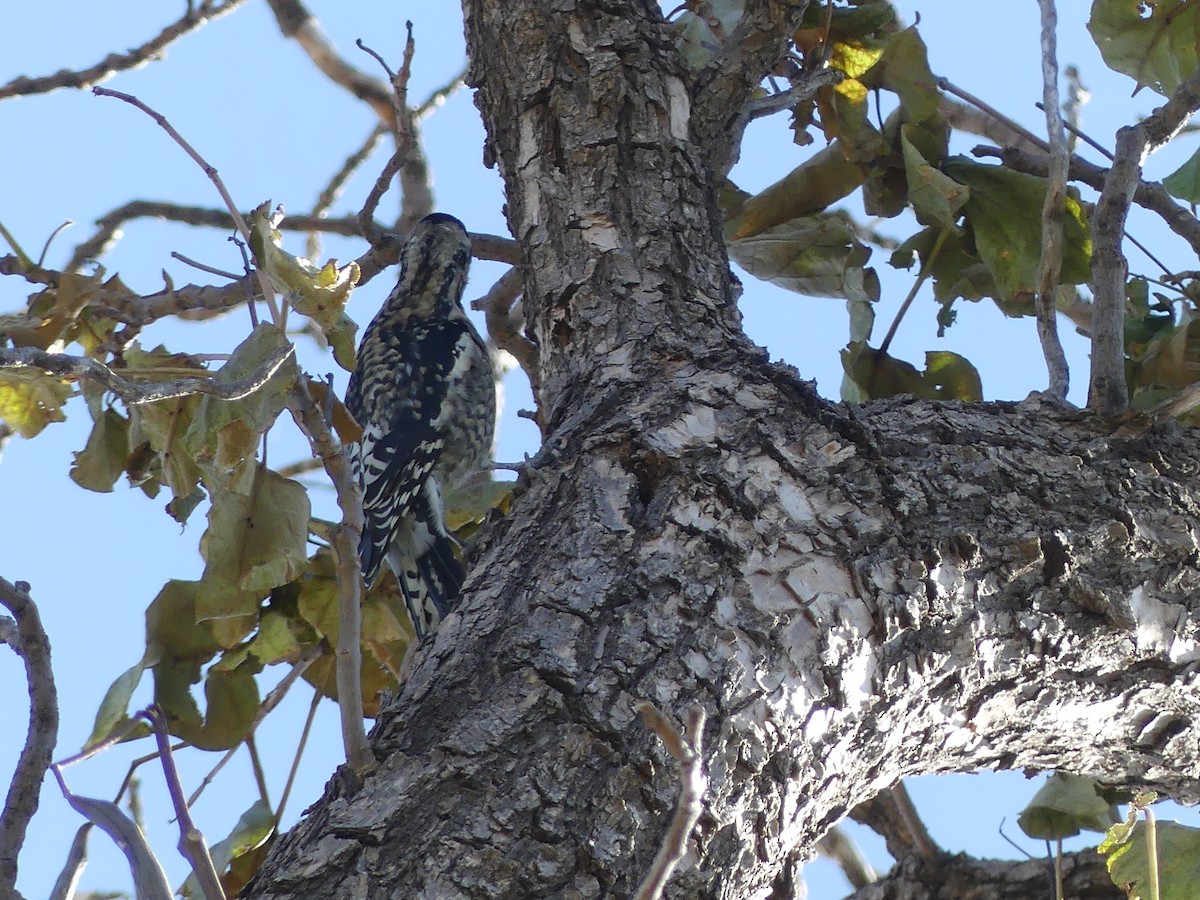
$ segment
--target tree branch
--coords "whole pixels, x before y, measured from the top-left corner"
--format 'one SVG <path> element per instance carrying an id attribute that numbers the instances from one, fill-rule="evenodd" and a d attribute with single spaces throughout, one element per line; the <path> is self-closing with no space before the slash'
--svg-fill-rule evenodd
<path id="1" fill-rule="evenodd" d="M 1048 372 L 1048 394 L 1065 402 L 1069 387 L 1069 369 L 1057 329 L 1057 296 L 1063 256 L 1063 218 L 1068 170 L 1068 153 L 1059 108 L 1057 48 L 1056 40 L 1057 18 L 1054 0 L 1038 0 L 1041 13 L 1043 100 L 1049 138 L 1049 173 L 1042 212 L 1042 239 L 1038 273 L 1038 287 L 1036 309 L 1038 334 Z"/>
<path id="2" fill-rule="evenodd" d="M 202 378 L 185 378 L 154 383 L 147 387 L 138 386 L 120 376 L 106 365 L 90 358 L 50 353 L 27 347 L 0 350 L 0 369 L 36 368 L 48 373 L 69 378 L 92 380 L 130 404 L 141 404 L 201 393 L 227 400 L 240 400 L 264 385 L 293 354 L 294 348 L 290 343 L 276 351 L 248 377 L 225 384 Z"/>
<path id="3" fill-rule="evenodd" d="M 30 707 L 26 740 L 16 765 L 0 819 L 0 894 L 17 896 L 15 889 L 19 854 L 24 842 L 28 825 L 38 808 L 41 784 L 46 771 L 51 764 L 58 731 L 59 715 L 49 642 L 27 583 L 18 581 L 14 585 L 0 576 L 0 602 L 15 618 L 18 642 L 12 647 L 24 661 Z"/>
<path id="4" fill-rule="evenodd" d="M 656 732 L 679 766 L 680 792 L 674 817 L 648 873 L 634 896 L 635 900 L 659 900 L 674 870 L 686 855 L 688 840 L 703 810 L 703 801 L 707 786 L 707 780 L 703 772 L 703 732 L 706 715 L 703 707 L 695 705 L 688 712 L 685 727 L 681 730 L 650 702 L 641 702 L 637 707 L 645 723 Z"/>
<path id="5" fill-rule="evenodd" d="M 95 65 L 83 70 L 61 70 L 49 76 L 35 77 L 20 76 L 0 87 L 0 101 L 11 97 L 48 92 L 62 88 L 87 88 L 107 79 L 118 72 L 140 67 L 151 61 L 177 39 L 203 25 L 232 11 L 246 0 L 227 0 L 219 5 L 201 4 L 198 9 L 190 2 L 183 17 L 165 28 L 151 40 L 123 54 L 112 53 Z"/>
<path id="6" fill-rule="evenodd" d="M 1113 164 L 1106 176 L 1093 220 L 1093 290 L 1095 306 L 1092 321 L 1092 360 L 1088 405 L 1104 416 L 1115 416 L 1126 408 L 1128 396 L 1124 367 L 1124 323 L 1125 289 L 1128 266 L 1121 244 L 1129 208 L 1140 182 L 1141 168 L 1146 157 L 1171 139 L 1200 105 L 1200 70 L 1179 85 L 1167 102 L 1137 125 L 1123 127 L 1118 132 Z"/>
<path id="7" fill-rule="evenodd" d="M 339 604 L 339 626 L 335 672 L 343 740 L 348 764 L 360 779 L 376 767 L 375 757 L 368 742 L 363 724 L 363 704 L 361 682 L 361 595 L 362 581 L 356 549 L 363 525 L 361 490 L 352 476 L 344 454 L 302 379 L 298 379 L 292 389 L 288 408 L 297 424 L 308 439 L 314 455 L 320 458 L 334 486 L 343 521 L 332 528 L 331 541 L 335 554 Z"/>

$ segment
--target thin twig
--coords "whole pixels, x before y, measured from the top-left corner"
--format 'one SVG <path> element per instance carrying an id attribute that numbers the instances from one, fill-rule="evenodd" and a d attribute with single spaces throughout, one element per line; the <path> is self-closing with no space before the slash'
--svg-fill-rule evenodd
<path id="1" fill-rule="evenodd" d="M 1180 84 L 1166 103 L 1137 125 L 1124 127 L 1118 131 L 1114 161 L 1106 176 L 1093 220 L 1093 291 L 1095 306 L 1092 321 L 1092 361 L 1088 406 L 1104 416 L 1116 416 L 1126 408 L 1128 396 L 1124 367 L 1124 321 L 1125 285 L 1129 266 L 1120 245 L 1129 208 L 1140 183 L 1141 167 L 1148 155 L 1168 142 L 1183 126 L 1200 105 L 1200 74 L 1199 70 Z"/>
<path id="2" fill-rule="evenodd" d="M 170 256 L 196 269 L 234 281 L 240 280 L 240 275 L 216 268 L 192 259 L 176 251 L 172 251 Z"/>
<path id="3" fill-rule="evenodd" d="M 93 87 L 92 92 L 98 96 L 108 96 L 121 100 L 134 106 L 149 116 L 173 138 L 176 142 L 201 168 L 217 189 L 244 240 L 249 244 L 250 240 L 249 228 L 216 170 L 192 147 L 164 116 L 133 95 L 100 87 Z M 257 275 L 264 297 L 272 316 L 272 323 L 281 323 L 280 311 L 276 303 L 273 287 L 265 271 L 257 270 Z"/>
<path id="4" fill-rule="evenodd" d="M 787 109 L 791 109 L 799 103 L 812 97 L 823 87 L 836 85 L 844 79 L 844 73 L 837 69 L 823 68 L 803 75 L 803 79 L 785 91 L 750 100 L 744 105 L 741 115 L 750 121 Z"/>
<path id="5" fill-rule="evenodd" d="M 1027 141 L 1045 152 L 1050 151 L 1047 143 L 1022 126 L 981 99 L 961 88 L 944 78 L 937 78 L 937 85 L 939 89 L 953 94 L 991 116 L 1001 123 L 1008 129 L 1017 134 Z"/>
<path id="6" fill-rule="evenodd" d="M 320 691 L 314 690 L 309 709 L 281 797 L 279 805 L 275 811 L 275 823 L 280 823 L 290 795 L 307 742 L 310 736 L 315 715 L 322 696 Z"/>
<path id="7" fill-rule="evenodd" d="M 1082 140 L 1110 161 L 1114 158 L 1114 154 L 1097 141 L 1082 131 L 1074 124 L 1068 121 L 1064 120 L 1062 124 L 1072 137 Z M 1038 109 L 1045 112 L 1045 104 L 1041 102 L 1034 104 Z M 1068 153 L 1072 153 L 1073 150 L 1068 141 Z"/>
<path id="8" fill-rule="evenodd" d="M 383 123 L 377 123 L 365 140 L 346 160 L 318 195 L 311 213 L 313 217 L 322 218 L 341 195 L 348 181 L 374 151 L 387 129 Z M 316 259 L 320 254 L 319 230 L 314 229 L 309 232 L 306 253 L 310 259 Z"/>
<path id="9" fill-rule="evenodd" d="M 362 778 L 376 767 L 376 760 L 367 740 L 363 720 L 363 706 L 361 680 L 361 598 L 362 582 L 357 553 L 363 522 L 361 489 L 351 474 L 346 457 L 313 399 L 304 380 L 299 378 L 292 387 L 288 408 L 297 425 L 308 439 L 314 455 L 321 459 L 335 488 L 343 521 L 332 529 L 331 542 L 335 553 L 337 582 L 340 608 L 338 644 L 335 657 L 336 681 L 343 739 L 347 761 L 357 775 Z"/>
<path id="10" fill-rule="evenodd" d="M 1066 126 L 1071 133 L 1072 137 L 1068 142 L 1068 154 L 1073 154 L 1075 149 L 1075 137 L 1081 138 L 1098 148 L 1111 160 L 1111 155 L 1079 130 L 1082 119 L 1082 108 L 1090 98 L 1090 93 L 1082 83 L 1078 67 L 1069 64 L 1064 71 L 1068 86 L 1067 99 L 1063 106 Z"/>
<path id="11" fill-rule="evenodd" d="M 1048 395 L 1065 401 L 1069 388 L 1069 370 L 1065 354 L 1058 334 L 1056 301 L 1063 256 L 1063 218 L 1068 170 L 1068 157 L 1059 106 L 1057 48 L 1056 38 L 1057 16 L 1054 0 L 1038 0 L 1041 14 L 1041 50 L 1043 85 L 1043 101 L 1049 139 L 1049 174 L 1042 211 L 1042 235 L 1036 304 L 1037 330 L 1048 373 Z"/>
<path id="12" fill-rule="evenodd" d="M 885 353 L 894 337 L 902 320 L 913 302 L 921 286 L 928 278 L 932 271 L 933 266 L 949 233 L 949 229 L 943 229 L 938 235 L 913 284 L 897 312 L 879 348 L 879 353 Z"/>
<path id="13" fill-rule="evenodd" d="M 703 734 L 705 715 L 703 707 L 697 705 L 688 710 L 685 728 L 680 730 L 660 711 L 647 701 L 636 706 L 646 724 L 656 732 L 678 764 L 680 779 L 680 793 L 674 817 L 650 868 L 634 896 L 636 900 L 659 900 L 671 875 L 686 854 L 688 840 L 703 810 L 703 799 L 708 787 L 707 779 L 703 772 Z"/>
<path id="14" fill-rule="evenodd" d="M 29 713 L 26 739 L 16 764 L 0 818 L 0 895 L 15 894 L 19 853 L 24 843 L 28 825 L 38 808 L 41 782 L 52 761 L 58 734 L 59 715 L 49 642 L 27 582 L 10 583 L 0 576 L 0 604 L 11 613 L 16 622 L 18 642 L 13 648 L 23 660 L 29 699 Z"/>
<path id="15" fill-rule="evenodd" d="M 394 127 L 394 111 L 387 83 L 372 77 L 357 69 L 340 56 L 322 30 L 319 22 L 299 0 L 268 0 L 282 35 L 297 42 L 317 68 L 335 84 L 367 103 L 378 117 L 390 127 Z"/>
<path id="16" fill-rule="evenodd" d="M 226 14 L 242 4 L 246 0 L 228 0 L 220 5 L 203 4 L 198 8 L 189 2 L 184 16 L 165 28 L 151 40 L 123 54 L 111 53 L 94 66 L 79 71 L 61 70 L 51 75 L 39 77 L 20 76 L 0 87 L 0 100 L 18 96 L 44 93 L 63 88 L 86 88 L 105 80 L 118 72 L 139 67 L 160 56 L 170 43 L 206 23 Z"/>
<path id="17" fill-rule="evenodd" d="M 249 376 L 234 382 L 223 384 L 205 378 L 188 378 L 159 382 L 143 387 L 131 383 L 103 364 L 93 359 L 62 354 L 54 354 L 26 347 L 0 351 L 0 369 L 36 368 L 51 374 L 69 378 L 92 380 L 123 399 L 128 404 L 139 404 L 203 393 L 226 400 L 239 400 L 259 389 L 272 377 L 293 354 L 294 348 L 290 343 L 277 350 Z"/>
<path id="18" fill-rule="evenodd" d="M 295 682 L 321 653 L 321 642 L 315 642 L 309 646 L 288 672 L 268 694 L 259 707 L 247 731 L 247 736 L 251 736 L 269 713 L 273 711 L 284 698 Z M 187 800 L 188 807 L 194 805 L 204 791 L 212 782 L 221 769 L 229 762 L 239 749 L 240 745 L 236 745 L 228 750 L 211 770 L 207 773 Z"/>
<path id="19" fill-rule="evenodd" d="M 182 784 L 174 761 L 165 719 L 161 712 L 154 707 L 137 715 L 151 725 L 158 746 L 165 779 L 180 828 L 179 850 L 189 862 L 199 882 L 206 900 L 224 900 L 225 894 L 203 836 L 193 820 L 183 794 Z"/>

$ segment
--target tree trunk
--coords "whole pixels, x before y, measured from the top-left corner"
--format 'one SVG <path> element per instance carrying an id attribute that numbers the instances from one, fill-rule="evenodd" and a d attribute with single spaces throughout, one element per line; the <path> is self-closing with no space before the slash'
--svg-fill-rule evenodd
<path id="1" fill-rule="evenodd" d="M 848 810 L 907 775 L 992 768 L 1062 769 L 1199 801 L 1196 690 L 1197 440 L 1174 427 L 1116 433 L 1089 416 L 1035 403 L 968 406 L 899 400 L 853 409 L 825 403 L 790 368 L 774 365 L 741 334 L 714 186 L 735 150 L 737 110 L 781 48 L 803 8 L 749 0 L 741 31 L 755 37 L 697 77 L 684 70 L 655 3 L 467 0 L 465 7 L 476 95 L 507 190 L 509 223 L 525 254 L 527 331 L 539 348 L 538 402 L 546 440 L 509 515 L 479 538 L 461 605 L 420 650 L 411 677 L 382 715 L 371 739 L 382 766 L 361 786 L 340 779 L 275 850 L 249 891 L 254 897 L 630 897 L 652 863 L 680 789 L 672 759 L 634 712 L 643 699 L 678 717 L 696 702 L 707 710 L 705 810 L 669 897 L 787 896 L 795 865 Z"/>

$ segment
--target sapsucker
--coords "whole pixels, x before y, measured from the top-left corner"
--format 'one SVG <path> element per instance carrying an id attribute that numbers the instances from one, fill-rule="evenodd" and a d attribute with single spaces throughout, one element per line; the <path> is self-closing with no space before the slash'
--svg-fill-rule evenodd
<path id="1" fill-rule="evenodd" d="M 443 498 L 473 472 L 487 466 L 494 430 L 496 401 L 493 370 L 487 348 L 461 307 L 471 255 L 471 242 L 460 220 L 437 212 L 422 219 L 412 231 L 402 251 L 400 279 L 364 333 L 344 402 L 363 430 L 361 442 L 347 446 L 350 464 L 363 492 L 364 527 L 359 550 L 361 568 L 368 588 L 374 583 L 385 560 L 396 575 L 418 638 L 434 628 L 458 595 L 464 576 L 455 541 L 445 528 Z"/>

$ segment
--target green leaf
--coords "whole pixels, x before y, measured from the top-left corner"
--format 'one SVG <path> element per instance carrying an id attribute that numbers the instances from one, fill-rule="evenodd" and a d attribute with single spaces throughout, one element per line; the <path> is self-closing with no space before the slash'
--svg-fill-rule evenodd
<path id="1" fill-rule="evenodd" d="M 905 125 L 901 130 L 901 140 L 908 184 L 908 195 L 918 221 L 927 226 L 936 226 L 956 232 L 960 230 L 956 224 L 959 211 L 968 200 L 970 190 L 929 164 L 909 138 L 917 131 L 914 127 Z"/>
<path id="2" fill-rule="evenodd" d="M 242 741 L 252 725 L 260 704 L 256 681 L 253 673 L 244 666 L 230 671 L 222 670 L 210 671 L 204 680 L 206 710 L 202 720 L 188 689 L 178 670 L 160 666 L 155 669 L 155 701 L 168 713 L 170 730 L 172 734 L 203 750 L 226 750 Z"/>
<path id="3" fill-rule="evenodd" d="M 300 654 L 300 646 L 287 616 L 276 610 L 268 609 L 261 617 L 257 633 L 248 646 L 249 651 L 264 665 L 294 659 Z"/>
<path id="4" fill-rule="evenodd" d="M 1035 839 L 1054 840 L 1075 836 L 1082 830 L 1104 832 L 1118 820 L 1112 805 L 1099 794 L 1100 787 L 1094 779 L 1062 773 L 1053 773 L 1018 817 L 1018 824 L 1027 836 Z"/>
<path id="5" fill-rule="evenodd" d="M 963 208 L 967 224 L 972 231 L 979 256 L 988 267 L 1003 298 L 1008 300 L 1035 293 L 1041 252 L 1041 212 L 1046 190 L 1046 179 L 1015 172 L 999 166 L 987 166 L 962 157 L 956 157 L 943 164 L 942 170 L 956 181 L 969 187 L 970 194 Z M 1086 282 L 1090 276 L 1091 236 L 1081 205 L 1075 196 L 1068 194 L 1063 217 L 1064 247 L 1061 284 L 1078 284 Z"/>
<path id="6" fill-rule="evenodd" d="M 75 460 L 69 475 L 81 487 L 98 492 L 111 492 L 114 484 L 126 467 L 129 451 L 128 430 L 130 421 L 110 408 L 103 411 L 95 421 L 91 434 L 83 450 L 74 454 Z"/>
<path id="7" fill-rule="evenodd" d="M 775 285 L 809 296 L 842 297 L 853 300 L 874 302 L 879 296 L 880 287 L 877 272 L 865 266 L 872 251 L 859 242 L 846 217 L 835 213 L 796 219 L 754 235 L 727 242 L 730 256 L 748 272 Z"/>
<path id="8" fill-rule="evenodd" d="M 144 661 L 132 667 L 117 678 L 109 688 L 99 707 L 92 732 L 84 746 L 84 750 L 104 741 L 120 727 L 129 721 L 128 710 L 132 694 L 137 687 L 145 670 Z"/>
<path id="9" fill-rule="evenodd" d="M 62 408 L 72 393 L 71 386 L 59 378 L 35 369 L 23 368 L 0 370 L 0 417 L 16 432 L 26 439 L 34 437 L 52 422 L 60 422 L 66 420 Z"/>
<path id="10" fill-rule="evenodd" d="M 1157 857 L 1160 900 L 1193 900 L 1200 895 L 1200 830 L 1171 821 L 1156 822 Z M 1144 898 L 1148 877 L 1149 858 L 1145 844 L 1146 824 L 1139 820 L 1132 830 L 1122 826 L 1114 826 L 1106 839 L 1097 849 L 1106 858 L 1106 865 L 1113 883 L 1126 890 L 1131 898 Z"/>
<path id="11" fill-rule="evenodd" d="M 1138 87 L 1147 86 L 1167 97 L 1200 66 L 1200 5 L 1191 0 L 1156 0 L 1148 3 L 1141 0 L 1094 0 L 1088 28 L 1106 64 L 1111 68 L 1134 79 Z"/>
<path id="12" fill-rule="evenodd" d="M 355 336 L 358 327 L 344 312 L 346 304 L 361 275 L 358 265 L 353 261 L 340 269 L 332 259 L 321 267 L 304 258 L 293 256 L 282 249 L 282 235 L 276 228 L 269 212 L 270 200 L 251 212 L 249 219 L 251 236 L 250 245 L 257 265 L 266 271 L 272 283 L 296 311 L 312 319 L 320 328 L 333 350 L 336 361 L 347 371 L 353 371 L 355 364 Z"/>
<path id="13" fill-rule="evenodd" d="M 1190 204 L 1200 203 L 1200 150 L 1198 150 L 1178 169 L 1162 181 L 1163 187 L 1174 196 Z"/>

